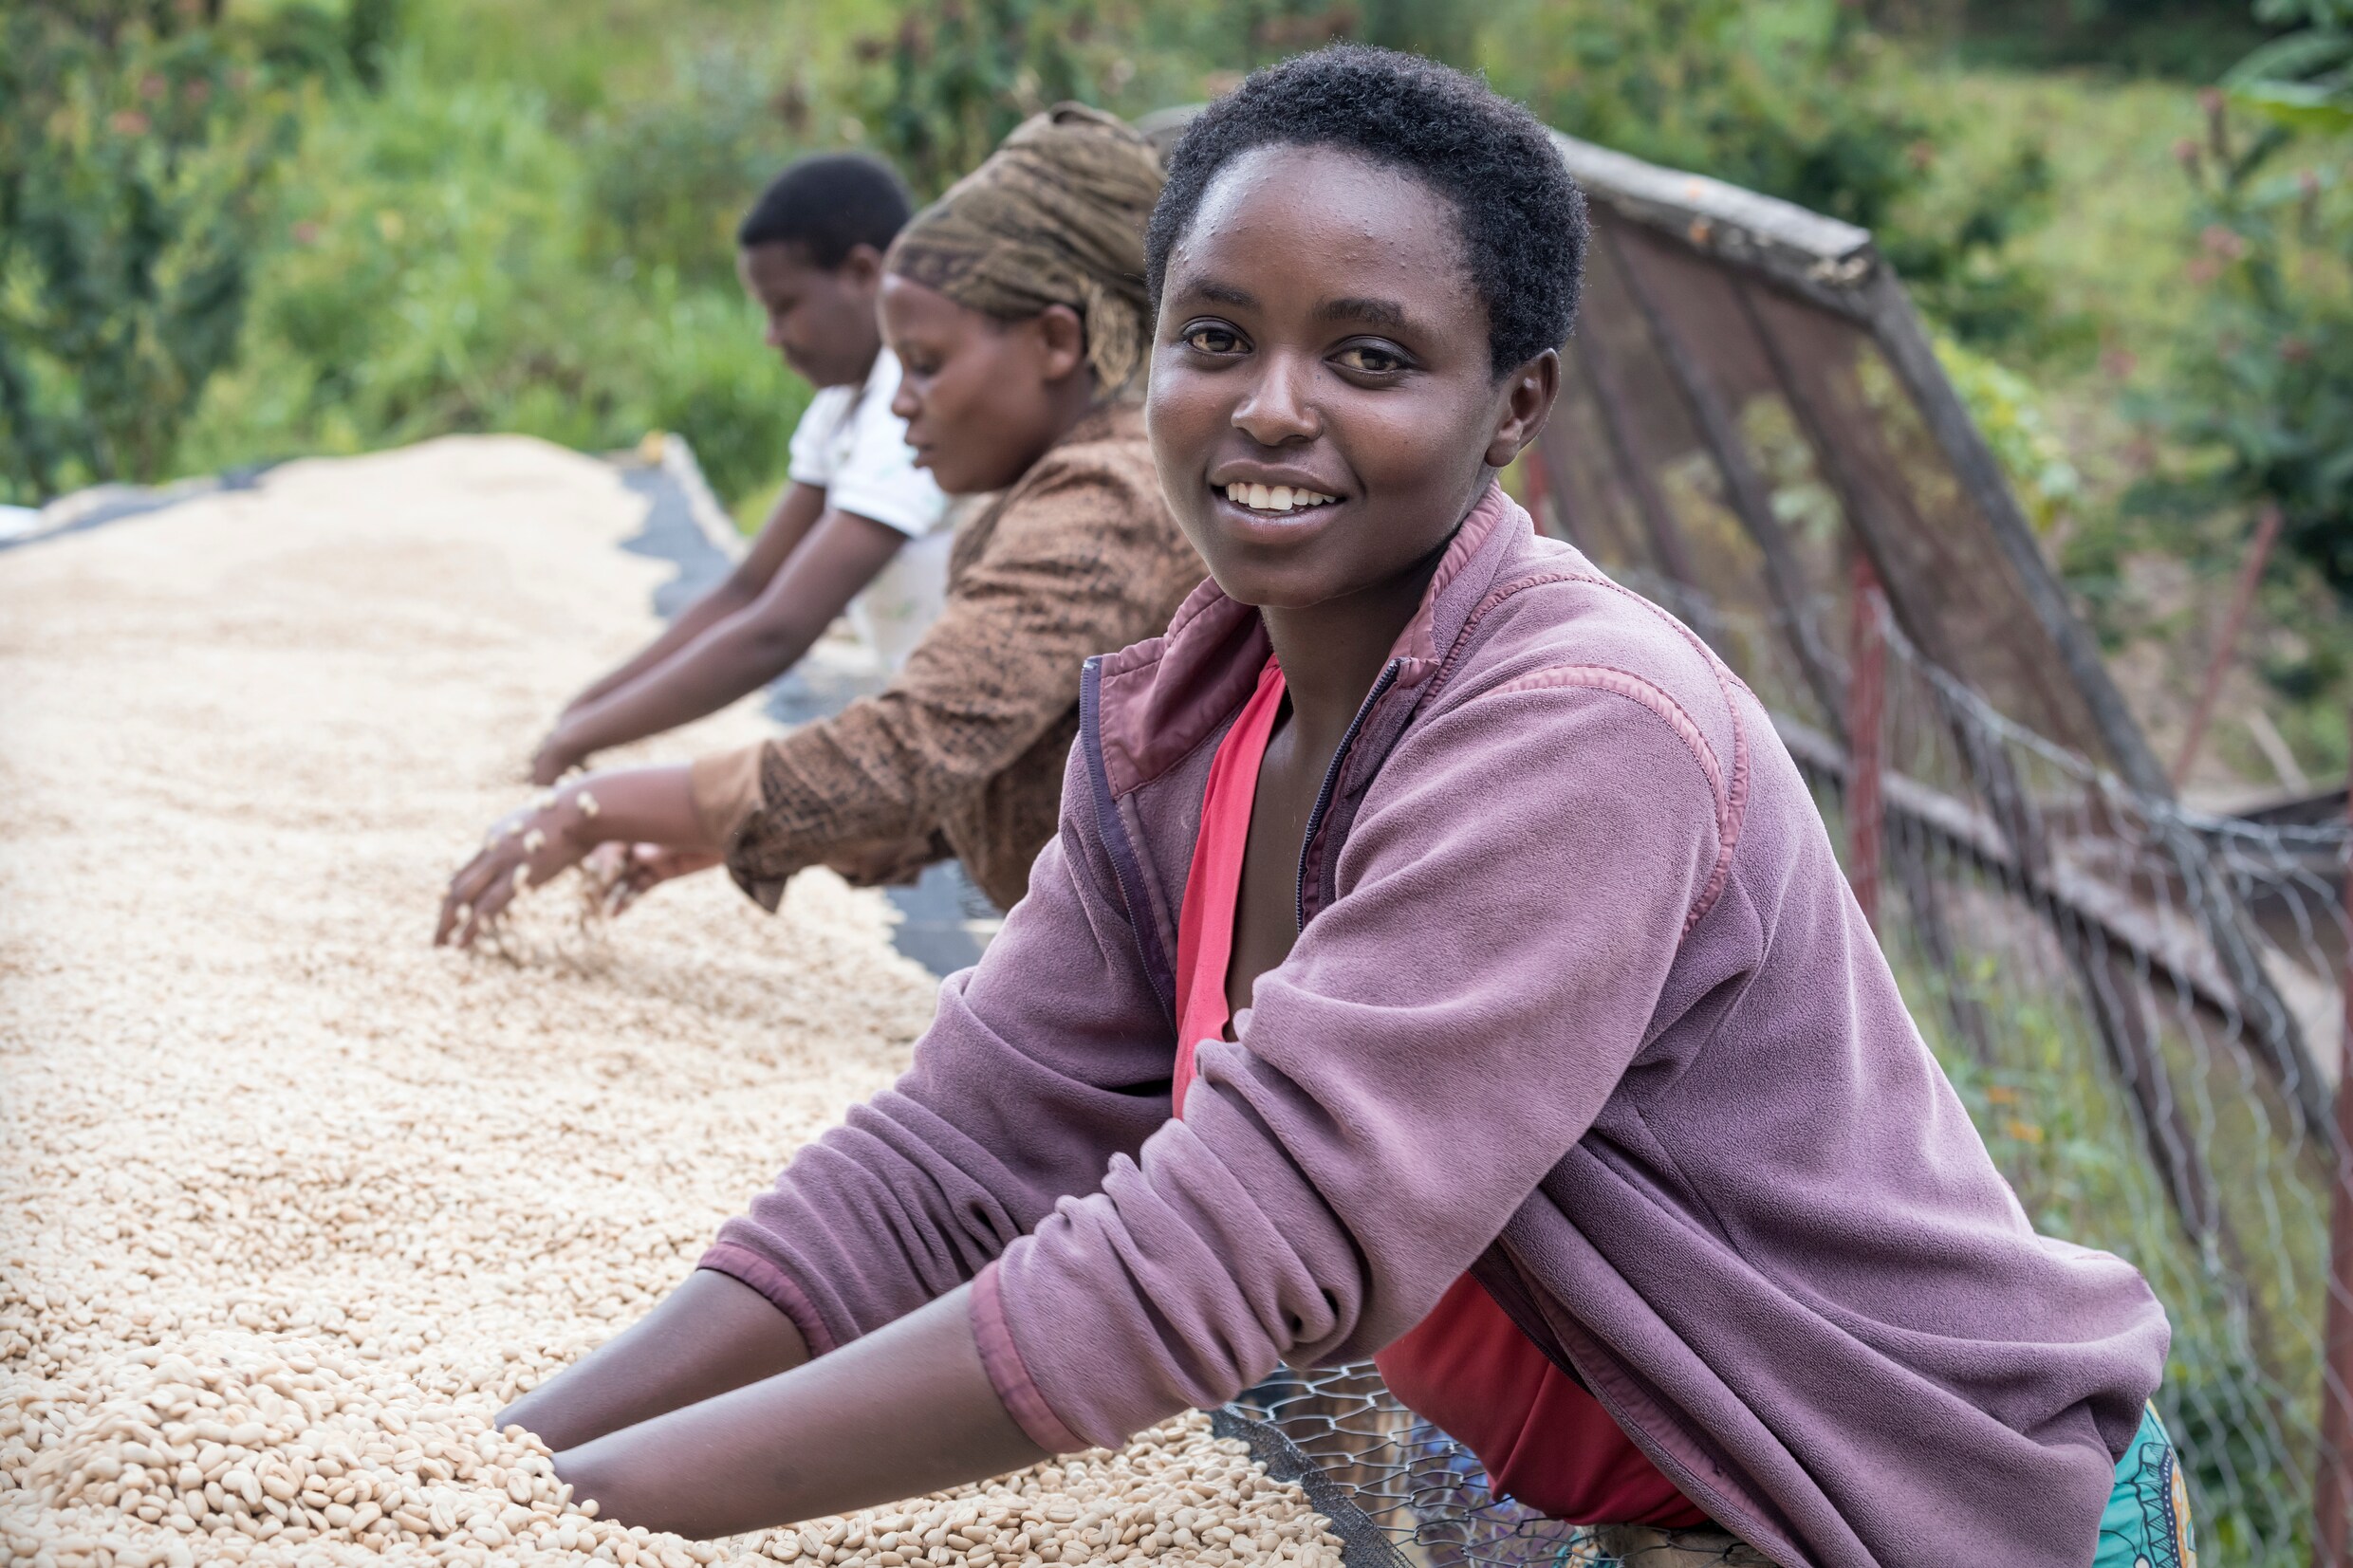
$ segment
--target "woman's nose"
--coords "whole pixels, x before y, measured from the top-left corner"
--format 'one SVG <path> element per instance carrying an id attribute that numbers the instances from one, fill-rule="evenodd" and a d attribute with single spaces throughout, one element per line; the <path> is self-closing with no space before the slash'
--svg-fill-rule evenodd
<path id="1" fill-rule="evenodd" d="M 1232 423 L 1262 446 L 1273 447 L 1314 439 L 1321 432 L 1321 421 L 1308 397 L 1312 368 L 1288 356 L 1269 356 L 1261 360 L 1263 370 L 1232 415 Z"/>

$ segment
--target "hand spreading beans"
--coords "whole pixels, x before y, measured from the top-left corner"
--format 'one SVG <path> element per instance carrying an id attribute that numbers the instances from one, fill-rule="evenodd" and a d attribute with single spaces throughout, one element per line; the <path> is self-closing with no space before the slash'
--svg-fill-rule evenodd
<path id="1" fill-rule="evenodd" d="M 266 484 L 0 558 L 0 699 L 10 780 L 0 795 L 0 1560 L 60 1568 L 157 1564 L 804 1562 L 818 1568 L 1019 1568 L 1137 1561 L 1337 1565 L 1337 1548 L 1295 1487 L 1275 1485 L 1193 1417 L 1146 1433 L 1125 1451 L 1046 1465 L 979 1489 L 725 1541 L 696 1544 L 602 1522 L 570 1505 L 535 1439 L 488 1429 L 494 1411 L 650 1307 L 784 1158 L 896 1075 L 932 1006 L 933 983 L 888 950 L 885 905 L 814 873 L 768 918 L 717 877 L 686 878 L 584 955 L 569 911 L 542 895 L 514 907 L 506 961 L 429 950 L 418 937 L 457 846 L 523 795 L 515 747 L 579 681 L 645 637 L 644 603 L 664 569 L 613 547 L 639 530 L 644 506 L 600 465 L 529 441 L 492 438 L 276 470 Z M 663 743 L 663 756 L 743 744 L 764 727 L 742 710 Z"/>

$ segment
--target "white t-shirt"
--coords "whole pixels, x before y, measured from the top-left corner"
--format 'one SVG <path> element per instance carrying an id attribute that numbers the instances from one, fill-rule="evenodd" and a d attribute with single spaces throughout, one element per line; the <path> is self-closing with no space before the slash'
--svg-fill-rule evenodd
<path id="1" fill-rule="evenodd" d="M 826 490 L 826 505 L 905 532 L 909 540 L 850 605 L 850 620 L 888 671 L 895 673 L 943 608 L 953 530 L 948 525 L 948 499 L 926 471 L 916 467 L 903 422 L 889 411 L 901 376 L 899 360 L 883 347 L 862 387 L 826 387 L 816 392 L 791 436 L 789 479 Z"/>

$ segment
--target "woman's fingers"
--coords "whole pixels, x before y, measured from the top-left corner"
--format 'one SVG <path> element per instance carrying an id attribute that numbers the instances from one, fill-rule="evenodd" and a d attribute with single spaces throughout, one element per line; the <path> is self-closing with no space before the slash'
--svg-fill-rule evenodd
<path id="1" fill-rule="evenodd" d="M 454 876 L 443 901 L 435 944 L 468 948 L 491 925 L 524 887 L 542 885 L 576 860 L 580 852 L 568 838 L 547 826 L 549 809 L 525 809 L 509 815 L 492 827 L 485 847 Z"/>
<path id="2" fill-rule="evenodd" d="M 606 911 L 608 916 L 618 916 L 663 878 L 656 868 L 664 851 L 660 845 L 641 843 L 627 846 L 625 857 L 607 895 Z"/>
<path id="3" fill-rule="evenodd" d="M 511 900 L 516 888 L 515 872 L 525 869 L 520 847 L 509 839 L 479 854 L 453 888 L 453 896 L 459 901 L 460 909 L 454 946 L 468 948 Z"/>
<path id="4" fill-rule="evenodd" d="M 447 945 L 459 929 L 470 924 L 479 898 L 494 876 L 501 845 L 494 843 L 476 854 L 453 878 L 442 902 L 435 937 L 435 946 Z"/>
<path id="5" fill-rule="evenodd" d="M 471 947 L 477 937 L 493 925 L 522 888 L 547 878 L 533 876 L 529 863 L 517 855 L 510 857 L 503 875 L 492 877 L 472 902 L 471 918 L 455 944 L 462 948 Z"/>

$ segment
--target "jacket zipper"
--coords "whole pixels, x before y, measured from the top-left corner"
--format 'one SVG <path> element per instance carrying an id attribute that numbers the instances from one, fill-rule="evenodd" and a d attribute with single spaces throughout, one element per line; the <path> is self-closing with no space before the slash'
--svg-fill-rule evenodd
<path id="1" fill-rule="evenodd" d="M 1306 921 L 1305 898 L 1308 856 L 1316 839 L 1342 768 L 1370 711 L 1390 686 L 1401 667 L 1402 659 L 1392 658 L 1385 666 L 1352 720 L 1331 760 L 1309 816 L 1302 844 L 1295 892 L 1295 917 L 1298 930 L 1303 931 Z"/>

